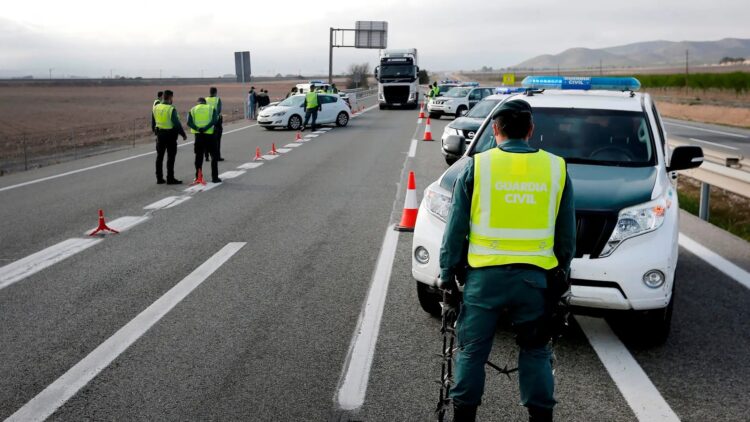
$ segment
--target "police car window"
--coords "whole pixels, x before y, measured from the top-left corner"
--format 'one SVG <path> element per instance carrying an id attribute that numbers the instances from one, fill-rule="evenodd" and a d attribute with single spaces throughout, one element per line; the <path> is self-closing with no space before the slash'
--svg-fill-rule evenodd
<path id="1" fill-rule="evenodd" d="M 499 100 L 484 100 L 477 103 L 476 107 L 473 107 L 467 115 L 467 117 L 476 118 L 485 118 L 495 107 L 499 102 Z"/>
<path id="2" fill-rule="evenodd" d="M 323 104 L 333 103 L 336 102 L 336 97 L 328 95 L 319 95 L 320 103 Z"/>
<path id="3" fill-rule="evenodd" d="M 452 97 L 456 98 L 460 97 L 464 97 L 469 93 L 470 89 L 471 88 L 466 88 L 456 87 L 451 89 L 444 94 L 445 97 Z"/>
<path id="4" fill-rule="evenodd" d="M 472 91 L 469 98 L 472 100 L 477 100 L 481 99 L 482 92 L 481 91 L 483 90 L 477 89 L 476 89 Z"/>
<path id="5" fill-rule="evenodd" d="M 569 163 L 639 167 L 655 165 L 654 142 L 645 114 L 640 112 L 605 110 L 549 108 L 534 108 L 533 112 L 535 129 L 529 143 L 533 147 L 540 148 L 562 157 Z M 482 152 L 496 146 L 492 128 L 488 125 L 477 142 L 475 152 Z"/>
<path id="6" fill-rule="evenodd" d="M 277 105 L 282 106 L 287 106 L 289 107 L 294 106 L 298 106 L 302 105 L 306 97 L 302 96 L 294 96 L 288 98 L 284 100 Z"/>

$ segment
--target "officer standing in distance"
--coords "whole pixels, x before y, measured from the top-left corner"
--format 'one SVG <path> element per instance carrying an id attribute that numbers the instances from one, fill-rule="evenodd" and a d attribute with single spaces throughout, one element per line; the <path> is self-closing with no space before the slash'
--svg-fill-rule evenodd
<path id="1" fill-rule="evenodd" d="M 217 93 L 217 87 L 211 87 L 209 91 L 210 95 L 206 99 L 206 103 L 217 111 L 218 117 L 218 121 L 214 127 L 214 135 L 216 143 L 217 154 L 218 158 L 211 158 L 220 161 L 224 161 L 221 155 L 221 140 L 223 132 L 222 102 Z M 209 155 L 208 151 L 206 151 L 206 158 L 208 161 Z"/>
<path id="2" fill-rule="evenodd" d="M 188 114 L 188 125 L 195 138 L 194 147 L 195 157 L 196 179 L 198 176 L 198 170 L 202 168 L 204 154 L 210 154 L 211 158 L 211 175 L 213 184 L 222 182 L 218 175 L 218 151 L 216 139 L 214 138 L 215 126 L 218 121 L 218 111 L 207 103 L 205 98 L 202 97 L 197 99 L 197 104 L 192 108 Z"/>
<path id="3" fill-rule="evenodd" d="M 162 102 L 153 107 L 152 116 L 152 130 L 157 136 L 156 149 L 157 153 L 156 158 L 156 172 L 157 184 L 180 184 L 183 182 L 174 178 L 174 165 L 177 149 L 177 140 L 178 136 L 182 136 L 183 140 L 187 138 L 180 121 L 176 110 L 172 103 L 174 93 L 170 90 L 165 90 L 163 95 Z M 167 153 L 167 180 L 165 181 L 163 177 L 163 167 L 162 165 L 165 152 Z"/>
<path id="4" fill-rule="evenodd" d="M 575 212 L 572 185 L 562 158 L 531 147 L 527 143 L 534 129 L 530 104 L 522 100 L 513 100 L 502 104 L 493 116 L 493 131 L 498 147 L 475 155 L 467 164 L 454 185 L 454 194 L 440 253 L 440 287 L 450 292 L 448 306 L 458 307 L 456 275 L 465 273 L 463 301 L 457 322 L 457 350 L 455 362 L 455 386 L 450 390 L 454 408 L 454 421 L 474 421 L 484 390 L 486 362 L 491 349 L 498 317 L 503 310 L 508 310 L 520 350 L 518 361 L 521 402 L 528 410 L 531 422 L 551 421 L 555 403 L 551 340 L 551 311 L 568 287 L 567 277 L 575 248 Z"/>
<path id="5" fill-rule="evenodd" d="M 156 100 L 154 100 L 153 107 L 154 107 L 162 102 L 163 96 L 163 91 L 158 91 Z"/>
<path id="6" fill-rule="evenodd" d="M 312 130 L 315 131 L 316 129 L 317 114 L 321 109 L 321 105 L 319 99 L 317 91 L 316 93 L 315 85 L 310 85 L 310 89 L 305 95 L 305 100 L 303 106 L 305 110 L 305 118 L 302 127 L 301 131 L 304 131 L 307 126 L 310 117 L 312 117 Z"/>

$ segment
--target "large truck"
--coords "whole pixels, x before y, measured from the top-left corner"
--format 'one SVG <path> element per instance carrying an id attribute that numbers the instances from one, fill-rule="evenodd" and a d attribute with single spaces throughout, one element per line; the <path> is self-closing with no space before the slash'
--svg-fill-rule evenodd
<path id="1" fill-rule="evenodd" d="M 400 106 L 401 107 L 416 108 L 418 104 L 418 76 L 419 68 L 417 64 L 417 48 L 398 49 L 381 50 L 379 66 L 375 70 L 375 77 L 378 83 L 378 100 L 380 109 Z"/>

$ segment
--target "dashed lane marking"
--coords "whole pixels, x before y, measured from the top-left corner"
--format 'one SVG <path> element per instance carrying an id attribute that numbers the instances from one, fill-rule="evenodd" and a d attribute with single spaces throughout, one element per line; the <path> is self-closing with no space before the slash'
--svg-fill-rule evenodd
<path id="1" fill-rule="evenodd" d="M 247 170 L 257 168 L 263 165 L 263 163 L 253 162 L 247 162 L 249 163 L 245 163 L 237 167 L 237 168 Z"/>
<path id="2" fill-rule="evenodd" d="M 624 345 L 613 332 L 604 319 L 581 316 L 575 316 L 577 322 L 582 329 L 599 358 L 638 420 L 644 422 L 656 421 L 665 422 L 679 422 L 679 418 L 669 406 L 643 370 Z"/>
<path id="3" fill-rule="evenodd" d="M 738 148 L 721 144 L 719 143 L 707 141 L 695 138 L 689 138 L 691 141 L 708 144 L 714 146 L 727 149 L 734 150 L 738 150 Z"/>
<path id="4" fill-rule="evenodd" d="M 148 220 L 150 216 L 145 215 L 143 216 L 124 216 L 107 222 L 107 226 L 119 232 L 124 232 L 131 228 Z M 87 235 L 94 231 L 97 227 L 93 227 L 83 234 Z"/>
<path id="5" fill-rule="evenodd" d="M 296 148 L 302 145 L 301 143 L 291 143 L 284 146 L 286 148 Z"/>
<path id="6" fill-rule="evenodd" d="M 220 179 L 230 179 L 238 177 L 246 173 L 246 171 L 242 170 L 236 170 L 234 171 L 227 171 L 223 173 L 222 172 L 219 176 Z"/>
<path id="7" fill-rule="evenodd" d="M 243 247 L 246 242 L 233 242 L 228 244 L 215 254 L 110 337 L 79 362 L 28 402 L 7 419 L 6 422 L 17 422 L 42 421 L 50 416 L 109 365 L 161 319 Z"/>
<path id="8" fill-rule="evenodd" d="M 190 196 L 186 196 L 171 196 L 167 197 L 148 205 L 144 207 L 144 209 L 151 210 L 156 210 L 167 209 L 181 204 L 185 202 L 191 198 Z"/>
<path id="9" fill-rule="evenodd" d="M 279 157 L 279 155 L 273 155 L 269 154 L 267 155 L 262 155 L 262 157 L 263 159 L 268 161 L 273 160 Z"/>
<path id="10" fill-rule="evenodd" d="M 668 125 L 679 127 L 687 128 L 695 130 L 724 135 L 734 137 L 745 139 L 750 138 L 750 136 L 729 132 L 722 131 L 711 129 L 682 124 L 674 123 L 669 121 L 665 121 L 665 124 Z"/>
<path id="11" fill-rule="evenodd" d="M 303 139 L 308 138 L 315 138 L 319 136 L 318 134 L 313 134 L 315 133 L 311 134 L 305 135 Z"/>
<path id="12" fill-rule="evenodd" d="M 102 239 L 94 238 L 71 238 L 54 245 L 0 268 L 0 289 L 7 287 L 86 249 L 102 241 Z"/>
<path id="13" fill-rule="evenodd" d="M 409 150 L 408 155 L 408 157 L 412 158 L 415 157 L 418 143 L 418 140 L 416 139 L 412 139 Z"/>
<path id="14" fill-rule="evenodd" d="M 190 186 L 183 191 L 191 193 L 205 192 L 215 188 L 221 185 L 221 183 L 215 183 L 209 182 L 205 185 L 198 184 L 196 185 Z"/>
<path id="15" fill-rule="evenodd" d="M 750 289 L 750 273 L 702 245 L 684 234 L 679 234 L 679 245 L 683 247 L 703 260 L 728 276 L 732 278 L 745 287 Z"/>
<path id="16" fill-rule="evenodd" d="M 277 148 L 277 152 L 282 154 L 287 153 L 292 150 L 290 149 L 292 148 Z"/>

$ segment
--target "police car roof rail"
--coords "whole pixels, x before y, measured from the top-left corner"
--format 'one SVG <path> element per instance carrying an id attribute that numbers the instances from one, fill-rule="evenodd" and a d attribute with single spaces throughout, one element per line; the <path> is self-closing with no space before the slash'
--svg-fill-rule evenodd
<path id="1" fill-rule="evenodd" d="M 524 91 L 523 95 L 531 97 L 532 96 L 536 94 L 540 94 L 544 92 L 545 90 L 544 88 L 540 89 L 536 88 L 528 88 Z"/>

